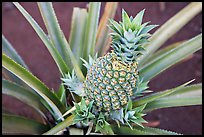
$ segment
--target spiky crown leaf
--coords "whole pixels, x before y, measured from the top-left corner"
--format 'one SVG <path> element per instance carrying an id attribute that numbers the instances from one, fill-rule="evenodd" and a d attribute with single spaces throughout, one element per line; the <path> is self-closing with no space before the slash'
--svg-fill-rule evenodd
<path id="1" fill-rule="evenodd" d="M 85 96 L 84 88 L 83 88 L 84 86 L 82 82 L 79 82 L 81 81 L 77 78 L 76 73 L 73 69 L 71 75 L 68 71 L 68 74 L 65 74 L 64 78 L 61 78 L 61 81 L 62 79 L 64 86 L 65 84 L 70 92 L 74 92 L 76 94 L 80 96 Z"/>
<path id="2" fill-rule="evenodd" d="M 85 125 L 87 125 L 89 121 L 95 118 L 95 116 L 92 112 L 91 114 L 91 110 L 93 103 L 93 101 L 86 103 L 85 99 L 82 97 L 81 101 L 81 105 L 76 104 L 78 103 L 73 102 L 76 108 L 76 110 L 72 113 L 75 113 L 74 122 L 75 123 L 80 122 Z"/>
<path id="3" fill-rule="evenodd" d="M 128 62 L 136 61 L 141 54 L 142 56 L 142 52 L 145 50 L 142 46 L 148 42 L 148 38 L 152 35 L 149 33 L 147 33 L 157 26 L 158 25 L 147 25 L 151 22 L 147 22 L 143 24 L 142 25 L 142 21 L 145 9 L 139 12 L 135 17 L 134 19 L 131 15 L 131 17 L 128 16 L 124 9 L 122 11 L 122 22 L 117 23 L 117 22 L 111 19 L 110 18 L 110 23 L 109 27 L 113 30 L 113 32 L 109 34 L 112 36 L 112 41 L 111 45 L 114 50 L 114 52 L 118 57 L 121 61 Z"/>

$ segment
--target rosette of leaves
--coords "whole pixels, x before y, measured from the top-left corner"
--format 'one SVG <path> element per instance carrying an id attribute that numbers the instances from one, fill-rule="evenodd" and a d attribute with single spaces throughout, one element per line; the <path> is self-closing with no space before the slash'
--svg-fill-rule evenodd
<path id="1" fill-rule="evenodd" d="M 149 123 L 142 118 L 142 117 L 146 115 L 142 113 L 144 112 L 143 111 L 146 105 L 146 104 L 140 106 L 133 109 L 132 106 L 132 101 L 129 101 L 124 111 L 124 119 L 125 123 L 127 123 L 130 128 L 133 129 L 133 128 L 130 124 L 130 123 L 134 123 L 142 127 L 143 127 L 142 123 Z"/>
<path id="2" fill-rule="evenodd" d="M 80 122 L 85 125 L 88 125 L 88 122 L 94 119 L 95 117 L 95 115 L 91 113 L 92 105 L 93 105 L 93 101 L 89 102 L 87 106 L 87 103 L 86 103 L 84 98 L 81 99 L 81 103 L 80 105 L 76 103 L 74 103 L 74 105 L 76 108 L 76 110 L 74 112 L 75 116 L 74 121 L 74 123 L 76 123 Z"/>
<path id="3" fill-rule="evenodd" d="M 120 109 L 119 114 L 112 118 L 105 112 L 101 112 L 95 108 L 91 101 L 87 104 L 80 102 L 83 95 L 83 86 L 87 72 L 87 68 L 90 68 L 97 58 L 104 56 L 111 46 L 111 40 L 108 34 L 112 31 L 107 26 L 110 18 L 114 18 L 118 3 L 111 2 L 106 3 L 105 10 L 99 22 L 99 17 L 101 2 L 90 2 L 88 8 L 81 8 L 75 7 L 73 11 L 71 28 L 69 40 L 67 40 L 58 22 L 53 6 L 51 2 L 39 2 L 38 6 L 44 22 L 47 31 L 44 31 L 26 10 L 19 4 L 19 3 L 15 2 L 13 3 L 29 23 L 47 48 L 60 72 L 59 80 L 62 80 L 57 91 L 53 90 L 48 87 L 38 78 L 34 75 L 8 40 L 2 34 L 2 76 L 2 93 L 14 97 L 33 108 L 38 114 L 38 119 L 32 119 L 7 112 L 7 108 L 3 106 L 2 119 L 2 134 L 63 134 L 63 130 L 71 130 L 70 126 L 79 123 L 80 118 L 85 125 L 88 122 L 93 122 L 93 126 L 88 125 L 90 128 L 86 134 L 98 134 L 99 131 L 103 134 L 130 134 L 139 135 L 160 134 L 171 135 L 176 133 L 167 131 L 162 129 L 146 127 L 142 124 L 146 122 L 142 118 L 144 114 L 153 110 L 171 107 L 202 105 L 202 83 L 188 85 L 191 81 L 176 87 L 155 93 L 155 91 L 147 95 L 143 93 L 151 91 L 151 87 L 147 91 L 148 82 L 161 73 L 172 66 L 184 60 L 189 59 L 194 53 L 202 48 L 202 34 L 178 43 L 170 45 L 165 48 L 159 49 L 167 40 L 173 36 L 195 16 L 202 11 L 202 3 L 191 3 L 188 5 L 156 30 L 148 40 L 150 42 L 143 45 L 146 51 L 141 55 L 137 65 L 138 69 L 138 77 L 132 97 L 132 103 L 127 104 Z M 127 58 L 122 58 L 125 60 L 131 58 L 131 55 Z M 84 61 L 89 63 L 83 66 Z M 128 35 L 126 35 L 127 40 L 130 40 Z M 93 56 L 98 52 L 98 57 Z M 130 30 L 127 34 L 132 33 Z M 117 126 L 114 122 L 119 123 Z M 132 55 L 136 55 L 133 51 Z M 125 54 L 117 54 L 122 56 Z"/>
<path id="4" fill-rule="evenodd" d="M 135 124 L 139 126 L 143 127 L 142 123 L 147 123 L 147 121 L 145 121 L 142 117 L 146 115 L 141 111 L 143 111 L 146 105 L 146 104 L 140 106 L 133 109 L 132 106 L 132 101 L 130 100 L 126 106 L 125 108 L 121 108 L 120 110 L 112 112 L 110 115 L 111 119 L 115 120 L 117 123 L 119 128 L 120 126 L 119 120 L 122 124 L 124 124 L 128 125 L 132 130 L 133 128 L 131 124 Z"/>
<path id="5" fill-rule="evenodd" d="M 99 131 L 103 133 L 104 134 L 113 134 L 113 131 L 112 131 L 109 123 L 107 122 L 105 117 L 103 113 L 100 113 L 96 121 L 95 126 L 96 124 L 95 131 L 95 132 Z"/>

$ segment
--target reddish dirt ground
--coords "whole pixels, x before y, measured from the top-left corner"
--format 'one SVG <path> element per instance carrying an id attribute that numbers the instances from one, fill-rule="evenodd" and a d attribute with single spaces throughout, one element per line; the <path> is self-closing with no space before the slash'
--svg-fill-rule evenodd
<path id="1" fill-rule="evenodd" d="M 11 3 L 3 3 L 2 10 L 2 31 L 5 36 L 12 44 L 17 51 L 22 57 L 30 69 L 32 73 L 40 79 L 49 87 L 57 90 L 60 82 L 58 70 L 54 61 L 45 47 L 30 25 Z M 198 135 L 202 134 L 202 106 L 192 106 L 190 107 L 182 107 L 163 109 L 157 110 L 147 114 L 146 120 L 154 121 L 159 120 L 160 124 L 156 127 L 186 134 L 194 134 Z M 200 83 L 202 80 L 202 49 L 194 54 L 193 58 L 187 61 L 172 67 L 155 78 L 150 83 L 150 88 L 155 91 L 161 91 L 166 89 L 175 87 L 188 81 L 194 78 L 196 79 L 193 83 Z M 122 2 L 119 5 L 115 19 L 118 20 L 121 18 L 121 8 L 125 9 L 129 15 L 135 16 L 137 12 L 145 8 L 147 10 L 143 21 L 151 21 L 152 24 L 157 24 L 161 26 L 166 21 L 189 3 L 187 2 L 165 2 L 165 10 L 161 10 L 159 3 L 153 2 L 139 2 L 129 3 Z M 70 26 L 73 7 L 86 7 L 86 2 L 67 3 L 54 3 L 54 7 L 61 27 L 67 38 L 69 37 Z M 202 32 L 202 12 L 195 17 L 174 36 L 165 43 L 162 47 L 164 47 L 172 43 L 183 40 L 189 39 Z M 6 96 L 2 96 L 2 105 L 6 106 L 11 112 L 32 118 L 35 118 L 36 114 L 30 108 L 14 98 Z M 22 6 L 28 11 L 45 31 L 45 28 L 36 3 L 31 3 L 21 2 Z M 102 3 L 101 13 L 103 13 L 105 3 Z"/>

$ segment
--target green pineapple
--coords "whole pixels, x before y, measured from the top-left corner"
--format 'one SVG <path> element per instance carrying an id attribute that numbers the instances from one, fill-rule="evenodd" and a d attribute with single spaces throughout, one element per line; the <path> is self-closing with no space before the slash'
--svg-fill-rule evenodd
<path id="1" fill-rule="evenodd" d="M 12 46 L 2 34 L 2 46 L 3 50 L 2 59 L 2 66 L 5 70 L 1 73 L 6 77 L 2 77 L 2 93 L 19 99 L 24 103 L 28 105 L 38 112 L 40 117 L 36 119 L 31 119 L 13 114 L 9 112 L 2 106 L 2 134 L 35 134 L 54 135 L 63 134 L 68 129 L 70 134 L 80 134 L 86 130 L 86 135 L 97 135 L 99 131 L 103 134 L 135 134 L 151 134 L 178 135 L 176 133 L 156 128 L 149 128 L 144 126 L 143 123 L 148 123 L 143 118 L 145 112 L 168 107 L 183 106 L 202 105 L 202 83 L 186 86 L 194 80 L 192 80 L 175 88 L 169 89 L 166 91 L 159 92 L 139 98 L 131 100 L 131 95 L 134 94 L 132 98 L 140 96 L 144 93 L 150 92 L 147 89 L 147 83 L 154 77 L 166 69 L 182 60 L 202 48 L 202 33 L 177 46 L 169 46 L 154 53 L 154 50 L 158 49 L 170 36 L 165 35 L 170 33 L 173 34 L 179 30 L 178 23 L 181 28 L 193 17 L 202 10 L 202 3 L 192 3 L 190 4 L 164 24 L 154 35 L 151 42 L 152 49 L 147 47 L 148 52 L 138 64 L 138 59 L 144 49 L 142 48 L 147 39 L 151 35 L 147 33 L 156 26 L 152 25 L 147 26 L 148 23 L 141 24 L 144 11 L 141 11 L 134 19 L 130 17 L 123 11 L 123 22 L 119 24 L 111 20 L 110 28 L 115 32 L 111 33 L 113 39 L 112 43 L 113 51 L 104 56 L 97 59 L 97 55 L 93 58 L 89 56 L 89 64 L 83 58 L 88 71 L 85 83 L 82 71 L 84 68 L 79 67 L 76 62 L 74 55 L 79 58 L 84 52 L 79 54 L 75 49 L 63 49 L 68 43 L 61 30 L 56 17 L 52 3 L 38 3 L 38 5 L 47 29 L 48 36 L 19 3 L 14 2 L 14 4 L 28 21 L 42 40 L 54 59 L 61 73 L 63 82 L 60 86 L 58 92 L 48 88 L 41 80 L 36 77 L 28 70 L 27 66 L 20 57 Z M 72 28 L 75 35 L 71 36 L 75 47 L 81 49 L 90 47 L 90 42 L 94 45 L 98 45 L 91 41 L 95 39 L 90 30 L 97 31 L 92 25 L 97 26 L 100 9 L 100 3 L 90 3 L 88 12 L 83 9 L 77 9 L 73 11 L 73 19 Z M 117 3 L 107 3 L 105 9 L 112 11 L 104 13 L 105 17 L 109 14 L 115 13 Z M 107 48 L 105 42 L 100 43 L 98 49 Z M 106 33 L 102 33 L 96 38 L 106 39 Z M 86 58 L 89 53 L 93 55 L 93 49 L 89 48 L 89 52 L 85 53 Z M 88 39 L 88 42 L 82 46 L 78 42 L 83 43 L 83 39 Z M 190 19 L 178 21 L 181 17 L 185 18 L 190 15 Z M 72 101 L 69 97 L 71 94 L 74 106 L 68 102 Z M 107 18 L 102 18 L 101 22 L 103 25 Z M 103 55 L 104 51 L 98 50 L 99 55 Z M 46 115 L 51 113 L 51 121 Z M 101 111 L 97 114 L 96 105 Z M 90 37 L 84 38 L 84 35 L 76 35 L 80 33 Z M 84 29 L 80 28 L 87 28 L 86 32 L 82 33 Z M 99 34 L 103 27 L 98 28 Z M 71 125 L 75 125 L 78 129 L 73 128 Z M 88 18 L 80 18 L 83 17 L 88 14 Z M 77 101 L 80 95 L 81 102 Z M 118 128 L 113 122 L 118 123 Z M 168 29 L 171 24 L 171 32 Z M 129 100 L 127 104 L 123 106 L 127 100 Z M 73 71 L 70 73 L 73 64 Z M 59 51 L 69 51 L 63 53 Z M 143 65 L 149 61 L 148 65 Z M 113 109 L 115 111 L 106 112 Z M 89 99 L 85 100 L 84 96 Z M 86 91 L 85 95 L 84 86 Z M 132 130 L 127 127 L 128 125 Z M 187 13 L 186 11 L 192 11 Z"/>
<path id="2" fill-rule="evenodd" d="M 104 111 L 119 110 L 123 106 L 128 103 L 131 98 L 136 87 L 137 82 L 139 82 L 138 70 L 137 65 L 138 67 L 138 61 L 139 57 L 145 49 L 142 46 L 148 42 L 147 38 L 151 36 L 148 32 L 157 26 L 155 25 L 148 25 L 149 22 L 142 24 L 142 20 L 144 12 L 143 10 L 137 14 L 135 18 L 129 17 L 123 9 L 122 14 L 122 22 L 118 23 L 114 20 L 110 20 L 110 28 L 114 31 L 111 33 L 112 41 L 111 45 L 113 49 L 111 52 L 95 60 L 92 59 L 92 62 L 88 67 L 86 63 L 86 66 L 88 70 L 85 82 L 84 83 L 86 98 L 90 101 L 94 100 L 94 104 L 97 106 L 100 111 Z"/>

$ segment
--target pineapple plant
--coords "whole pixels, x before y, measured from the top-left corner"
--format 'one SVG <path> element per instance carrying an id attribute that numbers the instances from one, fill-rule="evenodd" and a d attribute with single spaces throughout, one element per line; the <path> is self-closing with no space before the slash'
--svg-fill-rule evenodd
<path id="1" fill-rule="evenodd" d="M 112 42 L 111 42 L 113 50 L 109 53 L 102 57 L 100 57 L 95 61 L 88 65 L 88 63 L 84 60 L 86 64 L 88 71 L 85 82 L 85 88 L 86 96 L 90 101 L 93 100 L 96 102 L 96 106 L 105 111 L 115 110 L 119 109 L 126 104 L 127 104 L 130 98 L 136 91 L 132 91 L 136 88 L 136 83 L 139 81 L 138 76 L 138 67 L 137 69 L 138 62 L 137 60 L 144 50 L 143 45 L 147 42 L 150 35 L 148 32 L 156 26 L 154 25 L 148 25 L 147 27 L 148 22 L 143 24 L 142 24 L 142 17 L 144 13 L 144 10 L 137 14 L 137 15 L 133 20 L 133 17 L 128 17 L 127 13 L 123 9 L 122 14 L 122 19 L 123 17 L 122 23 L 119 24 L 113 20 L 111 20 L 110 28 L 114 31 L 111 35 L 112 37 Z"/>
<path id="2" fill-rule="evenodd" d="M 149 81 L 154 77 L 176 63 L 185 59 L 190 55 L 202 48 L 202 34 L 184 42 L 156 51 L 159 47 L 197 14 L 202 10 L 202 3 L 191 3 L 168 21 L 152 35 L 148 32 L 159 26 L 155 25 L 149 25 L 150 22 L 143 23 L 142 21 L 145 10 L 140 11 L 134 18 L 126 13 L 124 9 L 122 11 L 122 22 L 117 22 L 113 19 L 117 8 L 117 3 L 107 2 L 105 9 L 107 12 L 103 14 L 101 21 L 99 21 L 100 2 L 90 2 L 87 10 L 83 8 L 74 8 L 72 19 L 72 28 L 68 43 L 58 23 L 52 3 L 44 2 L 38 2 L 38 6 L 47 30 L 48 34 L 45 33 L 27 11 L 18 3 L 14 1 L 14 4 L 32 26 L 45 45 L 52 56 L 59 69 L 61 81 L 60 87 L 58 91 L 54 91 L 50 89 L 40 80 L 32 74 L 27 66 L 22 59 L 4 36 L 2 34 L 2 45 L 3 49 L 2 60 L 3 73 L 2 84 L 2 89 L 3 93 L 14 97 L 21 100 L 25 103 L 34 108 L 39 114 L 41 119 L 40 122 L 16 115 L 3 111 L 2 116 L 3 121 L 2 126 L 3 134 L 65 134 L 65 130 L 72 134 L 84 134 L 88 135 L 97 134 L 160 134 L 173 135 L 177 133 L 156 128 L 145 127 L 145 123 L 149 123 L 143 117 L 147 112 L 161 108 L 165 108 L 179 106 L 202 105 L 202 83 L 186 86 L 194 80 L 192 80 L 177 87 L 156 93 L 152 93 L 148 86 Z M 52 120 L 48 119 L 47 113 L 51 114 Z M 170 23 L 172 27 L 171 30 L 167 29 Z M 111 51 L 107 52 L 110 46 L 113 47 Z M 190 9 L 192 13 L 187 13 Z M 162 35 L 165 35 L 161 41 Z M 151 92 L 149 95 L 144 94 Z"/>

